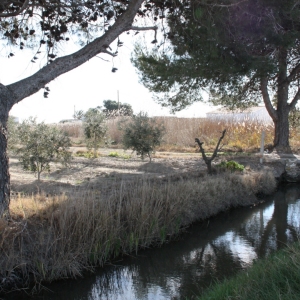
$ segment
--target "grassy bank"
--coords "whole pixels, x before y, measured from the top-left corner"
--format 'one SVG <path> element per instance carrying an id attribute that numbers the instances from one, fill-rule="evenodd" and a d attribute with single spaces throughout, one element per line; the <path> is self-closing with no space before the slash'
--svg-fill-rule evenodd
<path id="1" fill-rule="evenodd" d="M 256 172 L 248 170 L 243 173 L 225 173 L 215 176 L 207 176 L 185 180 L 142 180 L 131 182 L 123 182 L 115 188 L 107 188 L 105 193 L 95 189 L 66 196 L 48 197 L 44 195 L 35 195 L 31 197 L 19 197 L 11 201 L 11 210 L 12 220 L 8 223 L 0 219 L 0 291 L 3 292 L 19 287 L 27 286 L 45 281 L 49 282 L 59 279 L 69 277 L 74 278 L 80 276 L 87 270 L 92 270 L 94 266 L 98 266 L 115 257 L 135 251 L 142 247 L 154 246 L 165 242 L 171 237 L 179 233 L 182 228 L 196 221 L 204 219 L 217 214 L 232 207 L 249 205 L 256 201 L 255 194 L 262 193 L 269 194 L 273 192 L 276 186 L 276 182 L 271 172 L 264 171 Z"/>
<path id="2" fill-rule="evenodd" d="M 276 252 L 265 259 L 255 263 L 253 267 L 246 271 L 244 271 L 237 276 L 213 287 L 205 296 L 197 298 L 200 300 L 235 300 L 233 299 L 254 300 L 260 299 L 267 300 L 274 300 L 278 299 L 285 300 L 296 300 L 300 299 L 300 244 L 299 242 L 289 246 L 283 250 Z"/>

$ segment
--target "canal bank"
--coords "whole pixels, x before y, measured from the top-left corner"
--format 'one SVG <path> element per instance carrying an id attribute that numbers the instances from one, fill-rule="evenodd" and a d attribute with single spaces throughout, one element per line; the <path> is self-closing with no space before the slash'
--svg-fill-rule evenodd
<path id="1" fill-rule="evenodd" d="M 250 268 L 258 259 L 268 256 L 275 251 L 298 240 L 300 208 L 300 190 L 297 184 L 281 185 L 277 192 L 271 196 L 265 197 L 260 204 L 227 211 L 205 221 L 195 223 L 191 226 L 185 229 L 185 232 L 174 240 L 158 248 L 141 250 L 136 254 L 127 255 L 113 261 L 102 268 L 77 280 L 63 280 L 46 286 L 36 298 L 21 294 L 7 295 L 6 300 L 17 299 L 71 300 L 118 299 L 122 300 L 143 299 L 168 300 L 175 299 L 195 299 L 210 288 L 215 283 L 223 280 Z M 266 274 L 265 269 L 259 278 L 263 278 Z"/>
<path id="2" fill-rule="evenodd" d="M 121 185 L 118 190 L 114 190 L 106 200 L 91 192 L 83 199 L 60 199 L 33 199 L 34 203 L 42 204 L 38 216 L 33 214 L 26 219 L 19 220 L 17 224 L 10 224 L 11 231 L 14 235 L 14 244 L 13 255 L 5 266 L 10 272 L 2 272 L 2 283 L 15 284 L 14 278 L 22 281 L 22 272 L 26 275 L 27 283 L 29 279 L 33 278 L 38 287 L 40 283 L 56 280 L 65 277 L 78 277 L 96 265 L 102 265 L 108 262 L 111 258 L 123 256 L 146 247 L 160 245 L 170 240 L 193 222 L 206 219 L 232 207 L 247 206 L 257 202 L 256 194 L 262 194 L 273 193 L 275 186 L 274 175 L 271 175 L 270 170 L 263 170 L 257 171 L 247 170 L 243 173 L 232 173 L 198 178 L 157 181 L 137 182 L 131 185 Z M 4 248 L 7 244 L 3 241 L 1 245 L 4 254 L 11 252 Z M 18 252 L 20 243 L 26 252 Z M 49 219 L 52 231 L 47 233 Z M 31 243 L 36 243 L 33 248 L 25 248 Z M 98 214 L 106 210 L 106 214 Z M 34 226 L 38 224 L 38 231 Z M 47 241 L 46 245 L 40 243 Z M 15 285 L 16 289 L 21 286 Z"/>

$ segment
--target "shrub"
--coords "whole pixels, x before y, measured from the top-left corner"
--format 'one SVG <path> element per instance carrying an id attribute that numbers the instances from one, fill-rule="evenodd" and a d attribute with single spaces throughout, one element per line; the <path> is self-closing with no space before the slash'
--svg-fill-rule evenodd
<path id="1" fill-rule="evenodd" d="M 108 156 L 111 157 L 116 157 L 125 159 L 129 159 L 130 157 L 130 155 L 122 154 L 117 153 L 119 152 L 110 152 Z"/>
<path id="2" fill-rule="evenodd" d="M 67 150 L 71 145 L 70 138 L 63 132 L 56 127 L 48 125 L 44 123 L 37 123 L 36 119 L 30 118 L 24 121 L 18 126 L 17 131 L 18 138 L 21 144 L 21 145 L 16 151 L 20 156 L 20 162 L 22 163 L 23 169 L 37 173 L 38 180 L 40 180 L 40 174 L 45 170 L 50 172 L 50 162 L 59 161 L 66 166 L 71 158 L 71 153 Z"/>
<path id="3" fill-rule="evenodd" d="M 159 146 L 162 140 L 165 130 L 163 124 L 157 124 L 154 119 L 148 117 L 147 113 L 140 112 L 138 115 L 133 116 L 130 122 L 125 123 L 124 128 L 120 127 L 123 132 L 123 137 L 122 141 L 125 149 L 132 149 L 139 156 L 143 159 L 147 155 L 151 162 L 151 155 L 154 151 L 155 147 Z"/>
<path id="4" fill-rule="evenodd" d="M 78 150 L 80 151 L 76 151 L 75 156 L 78 157 L 92 158 L 94 157 L 95 159 L 95 153 L 94 153 L 90 151 L 86 151 Z M 96 158 L 98 156 L 97 152 L 96 154 Z"/>
<path id="5" fill-rule="evenodd" d="M 237 161 L 230 160 L 232 161 L 224 161 L 217 165 L 219 167 L 222 169 L 224 169 L 232 171 L 232 172 L 237 171 L 243 171 L 244 169 L 244 165 L 242 165 L 236 162 Z"/>
<path id="6" fill-rule="evenodd" d="M 17 132 L 18 122 L 17 122 L 15 117 L 11 116 L 9 116 L 7 124 L 8 137 L 8 141 L 7 147 L 8 151 L 14 151 L 17 149 L 16 147 L 18 143 L 18 139 Z"/>
<path id="7" fill-rule="evenodd" d="M 93 149 L 94 157 L 98 156 L 97 155 L 97 151 L 99 148 L 105 137 L 106 132 L 107 128 L 105 124 L 105 116 L 101 111 L 99 107 L 95 108 L 92 108 L 87 111 L 84 115 L 83 126 L 86 144 L 89 151 Z"/>

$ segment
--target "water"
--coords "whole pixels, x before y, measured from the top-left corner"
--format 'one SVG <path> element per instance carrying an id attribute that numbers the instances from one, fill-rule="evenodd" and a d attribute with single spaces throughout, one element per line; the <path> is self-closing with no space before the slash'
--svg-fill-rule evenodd
<path id="1" fill-rule="evenodd" d="M 266 255 L 275 250 L 283 247 L 288 243 L 298 240 L 300 220 L 300 186 L 295 184 L 280 188 L 276 194 L 268 198 L 266 202 L 259 205 L 235 210 L 221 214 L 209 220 L 192 226 L 175 241 L 156 249 L 150 249 L 141 251 L 136 255 L 125 257 L 102 269 L 93 274 L 77 280 L 65 280 L 47 286 L 48 290 L 33 298 L 28 298 L 24 295 L 10 295 L 8 299 L 33 299 L 58 300 L 62 299 L 83 300 L 109 300 L 114 299 L 125 300 L 130 299 L 157 300 L 193 298 L 214 282 L 233 275 L 239 271 L 252 265 L 253 261 Z"/>

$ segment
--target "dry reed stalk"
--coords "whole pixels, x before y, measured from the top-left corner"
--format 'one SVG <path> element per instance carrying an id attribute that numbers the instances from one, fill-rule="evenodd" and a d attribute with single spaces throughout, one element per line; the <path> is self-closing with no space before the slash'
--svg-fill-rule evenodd
<path id="1" fill-rule="evenodd" d="M 123 182 L 107 196 L 96 190 L 87 190 L 81 193 L 77 192 L 67 197 L 63 195 L 55 197 L 47 197 L 43 194 L 30 197 L 18 197 L 11 202 L 11 213 L 14 219 L 9 223 L 0 222 L 0 279 L 2 283 L 0 289 L 13 288 L 17 285 L 22 286 L 43 281 L 49 282 L 61 278 L 81 276 L 84 270 L 91 270 L 96 265 L 101 265 L 108 260 L 125 253 L 136 251 L 140 248 L 165 242 L 168 238 L 179 233 L 181 229 L 195 221 L 207 218 L 233 206 L 249 205 L 256 201 L 254 194 L 261 192 L 271 193 L 276 185 L 273 175 L 267 172 L 250 172 L 242 174 L 227 173 L 213 177 L 208 176 L 197 179 L 161 182 L 143 179 L 132 182 Z"/>
<path id="2" fill-rule="evenodd" d="M 166 117 L 155 117 L 156 121 L 162 123 L 166 129 L 166 133 L 164 137 L 164 141 L 161 146 L 156 150 L 161 151 L 168 151 L 195 152 L 194 138 L 198 137 L 205 142 L 205 146 L 207 150 L 213 149 L 217 142 L 220 132 L 226 128 L 227 132 L 224 142 L 224 149 L 232 151 L 257 151 L 260 145 L 261 133 L 265 130 L 265 145 L 271 145 L 273 142 L 274 128 L 273 124 L 267 123 L 263 123 L 257 120 L 250 120 L 246 118 L 238 122 L 235 120 L 215 120 L 203 118 L 188 118 Z M 124 117 L 117 117 L 106 120 L 108 130 L 107 134 L 109 143 L 113 143 L 114 147 L 122 147 L 122 132 L 118 129 L 119 123 Z M 65 123 L 58 125 L 74 139 L 83 138 L 83 132 L 80 124 Z M 300 132 L 299 128 L 291 128 L 290 139 L 290 143 L 293 150 L 300 150 Z"/>

